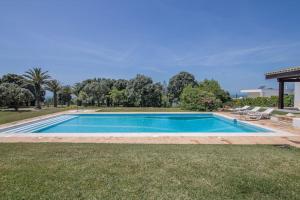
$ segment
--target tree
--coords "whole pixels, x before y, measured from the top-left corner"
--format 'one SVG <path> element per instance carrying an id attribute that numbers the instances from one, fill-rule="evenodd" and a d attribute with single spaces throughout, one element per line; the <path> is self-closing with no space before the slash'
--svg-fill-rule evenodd
<path id="1" fill-rule="evenodd" d="M 28 89 L 22 88 L 16 84 L 12 83 L 4 83 L 0 84 L 0 95 L 1 105 L 12 107 L 17 111 L 20 106 L 29 102 L 33 99 L 33 95 Z"/>
<path id="2" fill-rule="evenodd" d="M 66 86 L 62 86 L 58 94 L 58 99 L 60 103 L 60 104 L 70 106 L 70 105 L 72 98 L 72 90 L 70 86 L 68 85 Z"/>
<path id="3" fill-rule="evenodd" d="M 61 88 L 61 83 L 60 85 L 59 81 L 55 80 L 52 80 L 48 81 L 46 85 L 46 89 L 52 92 L 53 94 L 53 103 L 54 107 L 57 107 L 57 102 L 58 98 L 57 97 L 57 93 Z"/>
<path id="4" fill-rule="evenodd" d="M 170 107 L 171 106 L 170 103 L 168 96 L 163 94 L 162 96 L 161 105 L 163 107 Z"/>
<path id="5" fill-rule="evenodd" d="M 167 81 L 163 81 L 162 87 L 163 95 L 167 96 L 168 94 L 168 86 L 166 82 Z"/>
<path id="6" fill-rule="evenodd" d="M 72 92 L 76 97 L 76 102 L 77 106 L 81 106 L 82 102 L 80 98 L 79 97 L 81 90 L 82 92 L 83 87 L 84 87 L 82 83 L 75 83 L 73 87 L 72 88 Z"/>
<path id="7" fill-rule="evenodd" d="M 162 104 L 162 97 L 163 89 L 161 84 L 160 83 L 156 83 L 154 84 L 148 84 L 143 90 L 142 95 L 142 99 L 141 106 L 148 107 L 160 107 Z"/>
<path id="8" fill-rule="evenodd" d="M 27 80 L 34 88 L 34 92 L 36 103 L 36 107 L 39 109 L 41 109 L 41 102 L 43 87 L 47 82 L 50 77 L 48 74 L 48 71 L 43 72 L 41 68 L 35 68 L 31 69 L 26 72 L 25 72 L 24 76 Z"/>
<path id="9" fill-rule="evenodd" d="M 193 75 L 187 72 L 181 72 L 176 75 L 172 77 L 169 81 L 168 90 L 168 96 L 171 103 L 178 103 L 180 96 L 183 90 L 186 86 L 191 85 L 193 86 L 197 84 Z"/>
<path id="10" fill-rule="evenodd" d="M 222 101 L 222 103 L 229 102 L 227 101 L 231 100 L 229 92 L 226 91 L 222 89 L 218 81 L 211 79 L 213 80 L 211 80 L 206 79 L 199 83 L 199 88 L 205 91 L 207 91 L 213 93 L 216 97 L 218 99 Z"/>
<path id="11" fill-rule="evenodd" d="M 26 89 L 30 90 L 31 93 L 34 94 L 34 86 L 27 81 L 23 76 L 15 74 L 9 74 L 11 73 L 3 75 L 0 81 L 0 83 L 12 83 L 16 84 L 21 87 Z M 41 92 L 41 101 L 44 101 L 45 97 L 45 92 L 43 89 Z M 29 105 L 34 105 L 35 103 L 35 98 L 33 98 L 32 101 L 27 103 Z"/>
<path id="12" fill-rule="evenodd" d="M 113 85 L 113 87 L 114 87 L 119 90 L 123 90 L 126 89 L 128 82 L 128 80 L 123 79 L 119 79 L 115 81 Z"/>
<path id="13" fill-rule="evenodd" d="M 111 106 L 111 101 L 109 93 L 113 88 L 116 81 L 117 80 L 111 79 L 100 79 L 101 88 L 103 95 L 101 98 L 101 103 L 106 105 L 107 106 Z"/>
<path id="14" fill-rule="evenodd" d="M 3 75 L 1 79 L 1 83 L 13 83 L 21 87 L 24 87 L 26 84 L 26 79 L 22 76 L 15 74 L 14 74 L 8 73 L 10 74 Z"/>
<path id="15" fill-rule="evenodd" d="M 117 88 L 113 88 L 110 92 L 109 95 L 112 101 L 112 105 L 115 106 L 125 105 L 124 104 L 126 101 L 126 97 L 124 88 L 123 90 L 118 90 Z"/>
<path id="16" fill-rule="evenodd" d="M 94 81 L 85 85 L 85 86 L 83 89 L 83 90 L 88 96 L 92 97 L 92 102 L 96 101 L 98 106 L 99 106 L 104 103 L 106 99 L 106 94 L 107 96 L 110 90 L 108 86 L 106 81 L 102 80 L 103 81 Z"/>
<path id="17" fill-rule="evenodd" d="M 125 94 L 127 97 L 127 104 L 130 106 L 140 106 L 144 107 L 155 106 L 153 107 L 161 106 L 162 98 L 162 86 L 159 82 L 154 84 L 151 78 L 143 75 L 138 74 L 137 76 L 129 81 L 126 88 Z"/>
<path id="18" fill-rule="evenodd" d="M 181 95 L 180 100 L 180 104 L 183 109 L 193 110 L 202 111 L 210 111 L 214 110 L 220 106 L 221 102 L 217 99 L 213 93 L 206 91 L 203 90 L 199 87 L 193 87 L 192 85 L 188 85 L 190 86 L 185 87 Z"/>
<path id="19" fill-rule="evenodd" d="M 85 106 L 86 106 L 89 100 L 89 96 L 82 90 L 78 93 L 80 94 L 77 96 L 78 101 L 80 102 Z"/>
<path id="20" fill-rule="evenodd" d="M 142 95 L 146 92 L 143 92 L 146 86 L 150 85 L 153 82 L 151 78 L 140 74 L 139 73 L 136 77 L 130 80 L 129 81 L 127 85 L 125 93 L 128 99 L 127 103 L 128 103 L 129 106 L 143 106 L 143 102 Z"/>

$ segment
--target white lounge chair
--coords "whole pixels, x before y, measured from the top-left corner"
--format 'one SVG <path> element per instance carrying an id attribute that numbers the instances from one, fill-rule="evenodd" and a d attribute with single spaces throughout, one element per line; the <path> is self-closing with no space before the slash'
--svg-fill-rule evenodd
<path id="1" fill-rule="evenodd" d="M 236 114 L 245 115 L 249 113 L 253 113 L 257 112 L 262 108 L 260 107 L 254 107 L 253 109 L 249 110 L 238 111 Z"/>
<path id="2" fill-rule="evenodd" d="M 232 113 L 236 113 L 237 112 L 246 110 L 250 108 L 250 106 L 246 106 L 248 105 L 245 106 L 231 109 L 228 110 L 231 111 Z"/>
<path id="3" fill-rule="evenodd" d="M 269 108 L 264 111 L 262 112 L 251 112 L 247 114 L 246 119 L 247 120 L 253 120 L 268 119 L 270 118 L 271 114 L 274 110 L 274 108 Z"/>

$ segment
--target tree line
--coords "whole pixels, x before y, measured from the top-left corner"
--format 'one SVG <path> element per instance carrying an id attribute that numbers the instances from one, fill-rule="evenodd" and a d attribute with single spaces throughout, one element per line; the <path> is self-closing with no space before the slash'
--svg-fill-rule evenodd
<path id="1" fill-rule="evenodd" d="M 180 106 L 186 109 L 207 111 L 215 109 L 222 106 L 227 102 L 231 100 L 228 92 L 222 89 L 219 83 L 215 80 L 209 80 L 197 81 L 191 73 L 185 72 L 181 72 L 171 77 L 168 84 L 153 81 L 151 77 L 140 74 L 129 80 L 123 79 L 117 79 L 99 78 L 89 79 L 76 83 L 72 86 L 66 85 L 62 85 L 59 81 L 52 78 L 47 71 L 44 71 L 40 68 L 34 68 L 27 71 L 23 75 L 11 74 L 3 75 L 0 81 L 0 107 L 11 107 L 17 110 L 21 106 L 36 106 L 37 110 L 41 108 L 41 104 L 45 101 L 45 97 L 46 91 L 51 91 L 53 95 L 51 101 L 54 107 L 58 105 L 68 105 L 75 104 L 79 106 L 115 106 L 138 107 L 163 107 Z"/>

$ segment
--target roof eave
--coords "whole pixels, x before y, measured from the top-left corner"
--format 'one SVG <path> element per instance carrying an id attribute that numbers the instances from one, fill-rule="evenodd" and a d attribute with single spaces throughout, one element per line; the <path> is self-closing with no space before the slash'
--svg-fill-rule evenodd
<path id="1" fill-rule="evenodd" d="M 279 73 L 271 73 L 265 74 L 265 78 L 268 79 L 272 79 L 276 78 L 278 79 L 291 78 L 295 78 L 300 77 L 300 70 L 296 71 L 294 71 Z"/>

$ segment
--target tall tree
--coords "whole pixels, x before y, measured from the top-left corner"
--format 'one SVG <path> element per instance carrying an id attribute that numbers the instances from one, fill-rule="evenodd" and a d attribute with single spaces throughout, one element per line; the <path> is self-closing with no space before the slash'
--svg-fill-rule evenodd
<path id="1" fill-rule="evenodd" d="M 34 92 L 36 104 L 36 108 L 41 109 L 41 102 L 43 87 L 47 82 L 50 78 L 49 74 L 48 76 L 48 71 L 44 71 L 44 73 L 41 68 L 35 68 L 31 69 L 26 72 L 25 72 L 24 76 L 30 84 L 32 84 L 34 88 Z"/>
<path id="2" fill-rule="evenodd" d="M 180 72 L 174 76 L 169 80 L 168 91 L 168 96 L 171 103 L 178 103 L 179 101 L 180 96 L 183 90 L 186 86 L 191 85 L 193 86 L 197 84 L 193 75 L 187 72 Z"/>
<path id="3" fill-rule="evenodd" d="M 160 83 L 156 83 L 154 84 L 149 84 L 143 89 L 142 98 L 142 105 L 140 106 L 151 107 L 160 107 L 162 104 L 162 97 L 163 89 L 161 84 Z"/>
<path id="4" fill-rule="evenodd" d="M 55 80 L 51 80 L 47 82 L 46 85 L 46 89 L 52 92 L 53 94 L 53 103 L 54 107 L 57 107 L 57 103 L 58 99 L 57 95 L 58 91 L 61 89 L 61 83 L 60 85 L 59 81 Z"/>
<path id="5" fill-rule="evenodd" d="M 151 78 L 140 74 L 137 75 L 137 76 L 129 81 L 127 85 L 125 93 L 128 99 L 128 102 L 127 102 L 129 106 L 143 106 L 143 93 L 145 89 L 148 85 L 152 84 L 153 82 Z"/>

